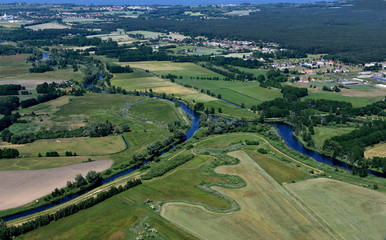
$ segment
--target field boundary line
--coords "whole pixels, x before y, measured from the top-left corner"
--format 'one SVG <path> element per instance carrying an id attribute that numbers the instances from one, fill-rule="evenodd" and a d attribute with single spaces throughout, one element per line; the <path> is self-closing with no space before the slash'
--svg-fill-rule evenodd
<path id="1" fill-rule="evenodd" d="M 299 198 L 294 197 L 288 190 L 281 185 L 275 180 L 259 165 L 251 158 L 250 158 L 248 154 L 241 150 L 237 151 L 228 153 L 230 156 L 238 158 L 239 153 L 245 155 L 244 158 L 247 161 L 255 168 L 257 172 L 261 174 L 266 180 L 272 184 L 272 186 L 288 200 L 290 201 L 305 213 L 309 216 L 311 220 L 318 224 L 330 235 L 335 239 L 345 239 L 337 233 L 321 218 L 307 206 L 302 202 L 297 199 Z M 337 238 L 338 235 L 341 238 Z"/>

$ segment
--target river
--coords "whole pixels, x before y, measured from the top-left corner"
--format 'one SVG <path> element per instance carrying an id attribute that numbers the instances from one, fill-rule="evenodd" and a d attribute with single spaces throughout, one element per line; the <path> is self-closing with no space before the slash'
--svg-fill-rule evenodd
<path id="1" fill-rule="evenodd" d="M 88 188 L 90 189 L 85 189 L 78 194 L 73 194 L 65 197 L 56 203 L 52 203 L 48 205 L 29 210 L 22 213 L 16 214 L 3 218 L 4 221 L 8 221 L 16 219 L 38 213 L 53 207 L 67 202 L 95 188 Z M 191 126 L 186 132 L 186 136 L 185 141 L 191 138 L 194 134 L 199 128 L 200 114 L 190 109 L 184 104 L 180 102 L 177 102 L 179 106 L 189 117 L 191 121 Z M 103 185 L 111 182 L 118 178 L 133 172 L 139 168 L 137 167 L 135 168 L 131 168 L 120 173 L 107 178 L 102 181 L 100 185 Z M 177 101 L 169 100 L 175 103 Z M 170 150 L 176 146 L 173 146 Z"/>
<path id="2" fill-rule="evenodd" d="M 287 124 L 283 123 L 274 123 L 273 125 L 275 126 L 279 134 L 284 140 L 286 145 L 290 148 L 294 150 L 319 162 L 338 167 L 348 170 L 353 170 L 351 165 L 336 159 L 329 157 L 323 155 L 319 153 L 308 149 L 304 147 L 300 141 L 293 135 L 293 130 L 291 126 Z M 368 173 L 377 177 L 386 178 L 386 174 L 368 169 Z"/>

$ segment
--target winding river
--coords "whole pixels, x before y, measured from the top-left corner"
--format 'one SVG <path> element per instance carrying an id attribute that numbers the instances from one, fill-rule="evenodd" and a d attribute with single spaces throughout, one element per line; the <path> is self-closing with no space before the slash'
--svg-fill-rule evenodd
<path id="1" fill-rule="evenodd" d="M 352 166 L 344 162 L 323 155 L 314 151 L 308 149 L 304 147 L 296 137 L 294 137 L 292 128 L 290 125 L 283 123 L 274 123 L 273 125 L 275 126 L 279 134 L 284 140 L 286 145 L 290 148 L 304 155 L 314 159 L 319 162 L 338 167 L 348 170 L 352 170 Z M 386 178 L 386 174 L 368 169 L 368 173 L 377 177 L 381 177 Z"/>
<path id="2" fill-rule="evenodd" d="M 4 221 L 8 221 L 28 216 L 33 214 L 38 213 L 53 207 L 67 202 L 95 188 L 86 188 L 78 194 L 73 194 L 65 197 L 56 203 L 52 203 L 48 205 L 40 207 L 20 213 L 9 216 L 3 218 Z M 177 102 L 179 106 L 189 117 L 191 121 L 191 126 L 186 132 L 186 136 L 185 141 L 191 138 L 194 134 L 199 128 L 200 114 L 190 109 L 183 103 Z M 103 185 L 111 182 L 118 178 L 133 172 L 139 168 L 137 166 L 136 168 L 132 168 L 107 178 L 102 181 L 100 185 Z M 177 101 L 169 100 L 175 103 Z"/>
<path id="3" fill-rule="evenodd" d="M 338 160 L 328 157 L 306 148 L 293 136 L 293 131 L 291 126 L 287 124 L 283 123 L 274 123 L 273 125 L 275 126 L 279 134 L 284 140 L 286 145 L 290 148 L 304 155 L 312 158 L 319 162 L 338 167 L 343 168 L 347 170 L 351 170 L 352 166 L 348 164 Z M 21 213 L 13 215 L 3 218 L 4 221 L 8 221 L 23 217 L 37 213 L 69 201 L 93 189 L 85 189 L 84 191 L 78 194 L 74 194 L 66 197 L 56 203 L 54 203 L 31 210 Z M 186 132 L 186 140 L 190 139 L 199 128 L 200 114 L 188 108 L 185 104 L 176 101 L 168 100 L 178 104 L 190 118 L 191 122 L 191 126 Z M 128 174 L 138 169 L 139 168 L 132 168 L 110 177 L 103 180 L 101 185 L 103 185 L 111 182 L 118 178 Z M 386 174 L 370 170 L 368 170 L 368 173 L 378 177 L 386 178 Z"/>

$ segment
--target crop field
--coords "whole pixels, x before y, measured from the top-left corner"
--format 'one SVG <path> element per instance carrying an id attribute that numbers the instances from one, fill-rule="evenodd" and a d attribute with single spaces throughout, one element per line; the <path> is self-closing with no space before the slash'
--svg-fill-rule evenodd
<path id="1" fill-rule="evenodd" d="M 152 205 L 156 206 L 158 201 L 183 200 L 196 201 L 204 204 L 208 204 L 221 209 L 225 209 L 229 207 L 228 202 L 196 187 L 202 181 L 222 181 L 220 177 L 202 176 L 200 169 L 201 165 L 211 159 L 210 157 L 201 156 L 195 158 L 177 169 L 162 177 L 147 182 L 133 189 L 126 191 L 91 208 L 55 222 L 39 229 L 24 235 L 19 239 L 40 239 L 45 236 L 52 236 L 52 239 L 71 239 L 75 236 L 80 238 L 107 239 L 114 237 L 114 239 L 135 239 L 139 231 L 132 227 L 142 221 L 150 225 L 158 231 L 158 237 L 165 239 L 196 239 L 193 235 L 179 228 L 174 224 L 164 219 L 151 209 L 145 202 L 151 200 Z"/>
<path id="2" fill-rule="evenodd" d="M 119 43 L 129 43 L 134 41 L 136 40 L 130 37 L 129 37 L 123 29 L 118 29 L 118 30 L 109 34 L 105 34 L 93 35 L 87 36 L 87 38 L 99 38 L 105 41 L 109 39 L 110 39 Z"/>
<path id="3" fill-rule="evenodd" d="M 305 97 L 305 99 L 309 98 L 314 99 L 326 99 L 330 100 L 343 101 L 350 102 L 355 107 L 360 107 L 373 103 L 382 99 L 382 97 L 380 96 L 371 97 L 367 96 L 368 97 L 352 96 L 345 96 L 340 93 L 321 91 L 323 90 L 316 90 L 310 91 L 310 89 L 308 93 L 309 95 Z"/>
<path id="4" fill-rule="evenodd" d="M 45 24 L 40 24 L 29 26 L 26 27 L 26 28 L 37 31 L 37 30 L 54 29 L 67 29 L 72 27 L 66 25 L 55 23 L 43 23 Z"/>
<path id="5" fill-rule="evenodd" d="M 175 104 L 168 101 L 157 100 L 155 99 L 149 99 L 151 100 L 137 102 L 136 104 L 132 105 L 129 109 L 129 114 L 137 118 L 142 118 L 151 121 L 165 123 L 169 123 L 174 121 L 177 119 L 181 120 L 180 114 L 176 110 Z"/>
<path id="6" fill-rule="evenodd" d="M 334 180 L 322 178 L 319 178 L 286 185 L 286 188 L 295 194 L 304 203 L 318 215 L 344 239 L 384 239 L 386 235 L 385 221 L 386 217 L 386 194 L 365 188 Z"/>
<path id="7" fill-rule="evenodd" d="M 162 216 L 203 239 L 311 239 L 331 239 L 331 236 L 317 223 L 313 221 L 303 209 L 299 207 L 289 195 L 244 152 L 239 151 L 230 153 L 231 156 L 236 157 L 240 160 L 240 164 L 233 166 L 226 166 L 218 167 L 216 171 L 223 174 L 229 174 L 241 176 L 246 182 L 248 186 L 238 189 L 228 189 L 217 187 L 212 187 L 217 191 L 230 197 L 238 203 L 240 207 L 240 211 L 233 212 L 225 214 L 212 212 L 207 210 L 202 207 L 183 203 L 168 203 L 164 205 L 161 213 Z"/>
<path id="8" fill-rule="evenodd" d="M 80 156 L 88 156 L 103 155 L 112 154 L 120 151 L 125 149 L 125 144 L 121 136 L 106 136 L 108 137 L 94 138 L 69 138 L 42 140 L 34 141 L 36 142 L 20 145 L 0 145 L 0 148 L 7 147 L 11 147 L 17 149 L 20 153 L 20 155 L 27 157 L 37 157 L 39 152 L 44 156 L 46 152 L 54 151 L 58 152 L 60 156 L 65 156 L 65 151 L 70 151 Z"/>
<path id="9" fill-rule="evenodd" d="M 224 78 L 223 76 L 197 65 L 193 63 L 177 63 L 166 61 L 148 61 L 146 62 L 130 62 L 126 63 L 124 62 L 116 63 L 122 65 L 129 65 L 134 68 L 137 68 L 151 71 L 152 72 L 161 76 L 161 75 L 174 74 L 172 75 L 182 76 L 183 78 L 198 77 L 217 77 Z"/>
<path id="10" fill-rule="evenodd" d="M 108 157 L 103 155 L 99 156 L 79 156 L 67 157 L 63 156 L 59 157 L 45 157 L 46 154 L 42 154 L 44 157 L 33 157 L 23 158 L 25 157 L 14 159 L 0 159 L 0 171 L 7 170 L 36 170 L 63 167 L 83 163 L 88 161 L 88 159 L 97 160 L 104 160 Z"/>
<path id="11" fill-rule="evenodd" d="M 18 54 L 20 55 L 4 56 L 0 56 L 0 81 L 6 79 L 9 77 L 17 75 L 25 74 L 29 72 L 30 64 L 29 64 L 25 62 L 28 56 L 28 54 Z"/>
<path id="12" fill-rule="evenodd" d="M 165 34 L 160 32 L 144 31 L 130 31 L 126 33 L 129 34 L 140 34 L 144 35 L 145 38 L 152 38 L 164 35 Z"/>
<path id="13" fill-rule="evenodd" d="M 165 101 L 153 99 L 149 100 L 145 97 L 121 95 L 113 95 L 105 94 L 102 98 L 100 94 L 87 94 L 81 97 L 66 96 L 41 104 L 25 109 L 20 110 L 20 114 L 27 115 L 23 117 L 28 123 L 15 123 L 9 130 L 15 133 L 37 131 L 42 129 L 71 128 L 77 128 L 85 125 L 91 121 L 109 121 L 116 125 L 128 124 L 132 132 L 122 133 L 129 145 L 129 149 L 119 153 L 108 156 L 108 159 L 114 159 L 114 166 L 117 166 L 131 159 L 132 155 L 139 151 L 144 153 L 148 144 L 164 139 L 171 134 L 166 128 L 166 124 L 175 120 L 186 121 L 186 118 L 175 105 Z M 90 156 L 94 159 L 100 159 L 94 155 L 109 154 L 122 150 L 124 147 L 121 137 L 119 136 L 105 138 L 106 142 L 99 138 L 83 140 L 80 138 L 79 146 L 75 146 L 78 141 L 71 143 L 75 139 L 70 139 L 63 147 L 58 143 L 50 142 L 53 151 L 57 147 L 57 151 L 72 151 L 85 156 L 83 157 L 72 157 L 69 159 L 77 162 L 86 160 Z M 21 158 L 17 165 L 12 167 L 19 169 L 23 163 L 29 168 L 36 168 L 36 166 L 42 166 L 38 163 L 39 157 L 28 163 L 27 158 Z M 24 154 L 30 154 L 35 157 L 40 151 L 44 155 L 46 151 L 44 149 L 45 145 L 40 149 L 34 148 L 39 145 L 32 143 L 30 149 Z M 43 161 L 42 165 L 49 167 L 60 166 L 60 162 L 53 159 L 49 162 Z M 15 162 L 4 162 L 3 169 L 7 169 L 7 164 L 11 164 Z M 135 116 L 137 112 L 141 112 L 141 116 Z M 68 165 L 68 161 L 63 161 L 63 165 Z M 36 115 L 30 115 L 33 111 Z M 146 103 L 151 100 L 152 104 Z"/>
<path id="14" fill-rule="evenodd" d="M 1 185 L 0 190 L 0 210 L 3 210 L 16 207 L 30 202 L 51 193 L 56 188 L 61 188 L 66 186 L 67 181 L 73 181 L 77 174 L 82 174 L 84 177 L 89 171 L 93 170 L 99 172 L 107 169 L 112 165 L 112 161 L 95 161 L 81 164 L 58 168 L 39 170 L 4 171 L 1 171 L 0 178 Z"/>
<path id="15" fill-rule="evenodd" d="M 235 67 L 241 71 L 245 71 L 244 72 L 255 74 L 253 75 L 256 76 L 256 77 L 260 75 L 266 75 L 267 70 L 266 72 L 266 70 L 258 69 L 254 69 L 239 67 Z"/>
<path id="16" fill-rule="evenodd" d="M 251 158 L 269 174 L 273 178 L 280 184 L 304 179 L 309 176 L 303 171 L 289 164 L 279 160 L 276 157 L 269 154 L 262 154 L 255 151 L 249 150 L 245 150 L 249 157 Z"/>
<path id="17" fill-rule="evenodd" d="M 29 81 L 33 82 L 34 81 L 43 82 L 41 81 L 52 82 L 67 81 L 72 79 L 76 81 L 81 81 L 83 77 L 83 74 L 79 71 L 74 73 L 72 69 L 57 69 L 59 70 L 44 72 L 46 73 L 34 73 L 24 72 L 18 73 L 14 75 L 3 78 L 5 80 L 12 81 L 11 80 L 16 82 L 19 81 L 25 81 L 25 82 Z M 13 72 L 11 73 L 15 73 L 17 72 Z"/>
<path id="18" fill-rule="evenodd" d="M 209 90 L 217 95 L 221 94 L 222 98 L 234 103 L 241 105 L 243 103 L 248 107 L 258 104 L 262 103 L 263 101 L 274 100 L 272 99 L 283 97 L 279 90 L 263 88 L 256 82 L 227 81 L 202 80 L 184 79 L 176 79 L 176 82 L 183 84 L 190 85 L 196 87 L 200 89 Z"/>
<path id="19" fill-rule="evenodd" d="M 326 140 L 330 138 L 348 133 L 354 130 L 356 128 L 345 126 L 346 127 L 334 126 L 316 126 L 318 127 L 314 127 L 315 135 L 312 136 L 312 140 L 313 140 L 317 148 L 322 148 L 325 141 Z"/>
<path id="20" fill-rule="evenodd" d="M 73 23 L 77 22 L 81 23 L 96 22 L 102 21 L 102 20 L 94 18 L 63 18 L 63 22 L 69 23 Z"/>
<path id="21" fill-rule="evenodd" d="M 386 157 L 386 143 L 380 143 L 382 144 L 378 144 L 373 147 L 366 149 L 365 154 L 364 152 L 366 158 L 379 157 Z"/>

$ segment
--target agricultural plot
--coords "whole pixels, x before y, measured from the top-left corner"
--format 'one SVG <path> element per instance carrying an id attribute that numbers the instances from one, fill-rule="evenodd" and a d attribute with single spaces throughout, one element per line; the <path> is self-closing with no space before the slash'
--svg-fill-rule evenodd
<path id="1" fill-rule="evenodd" d="M 136 118 L 140 118 L 145 119 L 149 121 L 156 122 L 163 124 L 171 123 L 177 119 L 181 119 L 181 116 L 173 103 L 166 101 L 152 99 L 143 101 L 138 102 L 130 107 L 128 113 L 132 116 Z"/>
<path id="2" fill-rule="evenodd" d="M 325 141 L 326 140 L 330 138 L 348 133 L 354 130 L 356 128 L 347 126 L 343 127 L 335 126 L 320 126 L 314 127 L 315 134 L 313 136 L 312 134 L 312 139 L 314 142 L 317 148 L 322 148 Z"/>
<path id="3" fill-rule="evenodd" d="M 2 80 L 7 79 L 7 77 L 9 77 L 17 75 L 25 74 L 29 72 L 30 64 L 29 64 L 25 62 L 28 56 L 27 54 L 18 54 L 20 55 L 4 56 L 0 56 L 0 83 L 2 83 Z"/>
<path id="4" fill-rule="evenodd" d="M 223 78 L 223 76 L 213 72 L 207 69 L 197 65 L 193 63 L 177 63 L 166 61 L 148 61 L 144 62 L 138 62 L 118 63 L 121 65 L 129 65 L 134 68 L 144 69 L 152 72 L 161 76 L 162 75 L 172 74 L 178 76 L 182 76 L 183 78 L 198 77 L 218 77 Z"/>
<path id="5" fill-rule="evenodd" d="M 323 99 L 339 101 L 343 101 L 350 102 L 355 107 L 361 107 L 375 102 L 381 100 L 384 96 L 384 92 L 382 96 L 373 96 L 375 95 L 370 96 L 366 96 L 362 97 L 358 96 L 346 96 L 340 93 L 321 91 L 323 90 L 313 90 L 308 92 L 308 96 L 305 97 L 305 99 Z"/>
<path id="6" fill-rule="evenodd" d="M 386 194 L 369 189 L 330 179 L 319 178 L 287 185 L 285 187 L 292 192 L 304 203 L 319 216 L 344 239 L 384 239 L 386 236 L 385 219 L 386 221 Z"/>
<path id="7" fill-rule="evenodd" d="M 107 34 L 91 35 L 86 37 L 89 38 L 99 38 L 105 41 L 109 39 L 110 39 L 113 41 L 115 41 L 121 44 L 128 43 L 128 44 L 134 42 L 132 41 L 137 41 L 133 38 L 129 37 L 127 33 L 122 29 L 117 29 L 117 31 L 113 32 L 109 33 L 111 34 Z"/>
<path id="8" fill-rule="evenodd" d="M 201 174 L 200 167 L 212 157 L 199 156 L 181 166 L 175 171 L 173 171 L 163 177 L 148 181 L 137 187 L 124 192 L 105 201 L 91 208 L 55 222 L 21 236 L 20 239 L 40 239 L 45 236 L 53 236 L 52 239 L 71 239 L 75 237 L 82 238 L 107 239 L 113 236 L 117 239 L 135 239 L 142 228 L 137 229 L 133 226 L 137 226 L 141 223 L 147 223 L 157 230 L 159 238 L 168 239 L 197 239 L 196 237 L 163 218 L 149 206 L 157 206 L 156 202 L 161 201 L 180 200 L 195 201 L 210 205 L 224 210 L 230 206 L 228 202 L 210 193 L 208 193 L 196 187 L 202 181 L 225 181 L 219 177 L 205 176 Z M 149 204 L 144 203 L 149 200 Z M 104 215 L 103 219 L 99 216 Z"/>
<path id="9" fill-rule="evenodd" d="M 219 238 L 224 239 L 330 239 L 332 238 L 318 223 L 311 219 L 307 213 L 288 195 L 284 189 L 279 185 L 244 152 L 238 151 L 230 154 L 231 156 L 236 157 L 240 160 L 240 164 L 233 166 L 219 167 L 216 171 L 223 174 L 229 174 L 241 176 L 246 182 L 248 186 L 238 189 L 226 189 L 218 187 L 214 187 L 215 190 L 234 199 L 240 205 L 240 211 L 233 212 L 225 214 L 212 212 L 200 206 L 196 206 L 184 203 L 168 203 L 164 205 L 161 214 L 162 216 L 203 239 L 215 239 Z"/>
<path id="10" fill-rule="evenodd" d="M 40 24 L 24 27 L 26 28 L 37 31 L 39 30 L 52 29 L 68 29 L 72 27 L 63 24 L 53 23 L 43 23 L 45 24 Z"/>
<path id="11" fill-rule="evenodd" d="M 216 95 L 221 94 L 222 98 L 229 101 L 240 105 L 243 103 L 248 107 L 259 104 L 265 101 L 271 100 L 282 97 L 282 95 L 279 90 L 263 88 L 256 82 L 227 81 L 202 80 L 188 79 L 176 79 L 176 82 L 183 84 L 188 85 L 202 89 L 206 92 L 208 90 Z"/>
<path id="12" fill-rule="evenodd" d="M 386 143 L 380 143 L 382 144 L 378 144 L 373 147 L 367 148 L 364 154 L 366 158 L 379 157 L 386 157 Z"/>
<path id="13" fill-rule="evenodd" d="M 39 153 L 44 156 L 46 152 L 54 151 L 58 152 L 60 156 L 65 156 L 65 151 L 70 151 L 80 156 L 87 156 L 106 155 L 115 153 L 124 150 L 126 146 L 121 136 L 106 136 L 108 137 L 94 138 L 67 138 L 59 139 L 39 140 L 32 143 L 25 144 L 21 145 L 0 145 L 0 148 L 4 148 L 4 147 L 17 149 L 20 153 L 20 155 L 27 157 L 37 157 Z"/>
<path id="14" fill-rule="evenodd" d="M 83 79 L 83 75 L 84 74 L 79 71 L 74 73 L 72 69 L 58 69 L 54 71 L 50 71 L 43 73 L 25 73 L 25 72 L 20 74 L 9 76 L 4 79 L 11 81 L 25 81 L 52 82 L 67 81 L 73 79 L 71 80 L 79 81 L 79 82 Z"/>
<path id="15" fill-rule="evenodd" d="M 80 173 L 84 176 L 90 171 L 92 170 L 100 172 L 111 167 L 113 161 L 97 161 L 93 162 L 87 163 L 52 169 L 38 170 L 4 171 L 1 171 L 0 178 L 1 185 L 0 188 L 0 210 L 3 210 L 17 207 L 49 194 L 54 189 L 66 186 L 67 181 L 73 181 L 76 175 Z"/>

